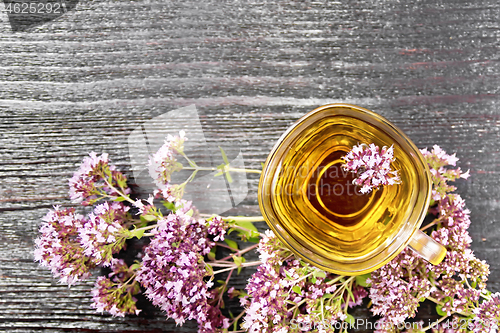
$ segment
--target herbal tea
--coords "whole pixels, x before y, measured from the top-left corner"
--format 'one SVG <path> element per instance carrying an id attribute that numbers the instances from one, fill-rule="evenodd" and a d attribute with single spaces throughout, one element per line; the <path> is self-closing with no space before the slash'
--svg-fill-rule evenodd
<path id="1" fill-rule="evenodd" d="M 259 186 L 259 202 L 262 213 L 269 225 L 286 245 L 304 259 L 321 268 L 341 274 L 362 274 L 377 268 L 392 258 L 407 245 L 423 219 L 428 204 L 430 192 L 430 178 L 421 154 L 406 136 L 383 118 L 365 109 L 345 104 L 336 104 L 321 107 L 304 116 L 287 131 L 273 149 L 266 162 Z M 393 145 L 395 161 L 391 164 L 394 170 L 398 170 L 400 179 L 398 184 L 381 187 L 363 195 L 358 186 L 353 185 L 353 181 L 358 175 L 343 169 L 343 158 L 353 147 L 362 143 L 367 144 L 372 143 L 379 147 Z"/>

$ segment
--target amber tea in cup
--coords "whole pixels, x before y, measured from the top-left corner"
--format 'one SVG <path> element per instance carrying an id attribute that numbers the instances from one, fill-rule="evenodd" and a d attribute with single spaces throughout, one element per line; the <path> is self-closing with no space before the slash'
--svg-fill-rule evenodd
<path id="1" fill-rule="evenodd" d="M 260 179 L 258 196 L 260 208 L 267 223 L 279 238 L 296 254 L 308 262 L 324 270 L 344 275 L 359 275 L 375 270 L 391 260 L 408 245 L 435 265 L 443 259 L 447 250 L 418 229 L 426 214 L 430 199 L 431 181 L 428 167 L 419 151 L 406 135 L 384 118 L 368 110 L 348 104 L 332 104 L 317 108 L 300 119 L 283 134 L 267 159 Z M 399 170 L 400 184 L 382 187 L 367 194 L 362 194 L 352 182 L 356 175 L 342 168 L 342 158 L 354 145 L 373 143 L 380 147 L 393 145 L 395 160 L 392 164 L 394 169 Z"/>

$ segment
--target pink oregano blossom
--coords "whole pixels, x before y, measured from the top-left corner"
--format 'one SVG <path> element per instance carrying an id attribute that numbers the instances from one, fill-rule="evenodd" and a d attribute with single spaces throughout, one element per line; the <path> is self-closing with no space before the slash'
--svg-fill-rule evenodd
<path id="1" fill-rule="evenodd" d="M 98 277 L 92 291 L 93 302 L 90 306 L 98 312 L 102 312 L 106 311 L 115 316 L 123 317 L 127 314 L 138 314 L 142 311 L 137 309 L 136 304 L 137 299 L 133 296 L 140 292 L 140 285 L 133 279 L 134 275 L 134 271 L 121 259 L 113 259 L 111 263 L 112 272 L 105 276 Z"/>
<path id="2" fill-rule="evenodd" d="M 259 243 L 258 250 L 262 263 L 249 280 L 246 288 L 248 295 L 239 300 L 246 310 L 243 327 L 246 331 L 267 333 L 282 332 L 299 332 L 294 326 L 300 326 L 302 331 L 327 332 L 333 332 L 331 325 L 340 324 L 348 318 L 347 311 L 348 307 L 358 306 L 367 295 L 366 290 L 354 283 L 354 277 L 339 277 L 333 274 L 325 272 L 295 257 L 269 229 Z M 350 292 L 346 291 L 347 287 Z"/>
<path id="3" fill-rule="evenodd" d="M 74 208 L 63 209 L 59 206 L 55 206 L 54 210 L 50 210 L 43 219 L 43 222 L 39 230 L 39 235 L 35 242 L 34 259 L 43 266 L 50 268 L 54 277 L 59 278 L 61 283 L 71 285 L 90 276 L 90 270 L 94 268 L 95 264 L 90 257 L 86 256 L 78 238 L 78 233 L 85 221 L 84 216 L 76 213 Z"/>
<path id="4" fill-rule="evenodd" d="M 371 145 L 362 144 L 356 145 L 342 158 L 346 163 L 342 166 L 345 170 L 359 173 L 358 177 L 353 180 L 353 184 L 361 187 L 360 192 L 364 194 L 380 187 L 380 186 L 397 184 L 401 181 L 397 170 L 391 170 L 391 163 L 395 161 L 393 145 L 388 148 L 384 146 L 382 149 L 372 143 Z"/>
<path id="5" fill-rule="evenodd" d="M 165 196 L 169 198 L 171 202 L 181 198 L 183 194 L 183 187 L 179 187 L 179 185 L 170 185 L 172 173 L 178 171 L 182 170 L 183 167 L 181 163 L 176 160 L 176 155 L 183 154 L 184 144 L 185 140 L 186 140 L 184 131 L 180 131 L 178 136 L 168 135 L 164 143 L 155 154 L 151 155 L 148 164 L 149 174 L 153 179 L 157 188 L 163 191 Z"/>
<path id="6" fill-rule="evenodd" d="M 119 197 L 121 194 L 117 192 L 117 188 L 125 194 L 129 194 L 130 190 L 126 185 L 127 178 L 121 172 L 117 171 L 115 166 L 109 164 L 108 154 L 104 153 L 99 156 L 94 152 L 92 152 L 84 158 L 80 167 L 69 181 L 69 193 L 71 200 L 75 203 L 80 203 L 83 205 L 91 205 L 103 198 L 114 197 Z"/>
<path id="7" fill-rule="evenodd" d="M 215 244 L 208 239 L 208 230 L 204 220 L 198 220 L 183 213 L 176 212 L 158 221 L 158 226 L 153 230 L 154 236 L 146 248 L 141 267 L 136 278 L 146 290 L 145 295 L 151 300 L 153 304 L 165 311 L 167 316 L 174 319 L 176 323 L 181 325 L 187 320 L 196 320 L 199 325 L 199 332 L 214 332 L 221 328 L 227 328 L 229 320 L 222 315 L 219 308 L 214 306 L 211 301 L 216 297 L 213 290 L 208 289 L 214 284 L 210 279 L 203 260 L 203 256 L 208 254 Z"/>
<path id="8" fill-rule="evenodd" d="M 94 211 L 90 213 L 87 219 L 78 230 L 80 242 L 84 250 L 85 255 L 89 256 L 98 265 L 109 266 L 114 254 L 118 253 L 124 246 L 126 240 L 130 234 L 127 229 L 123 226 L 124 222 L 130 219 L 128 212 L 129 208 L 120 202 L 114 202 L 110 204 L 105 202 L 95 207 Z"/>

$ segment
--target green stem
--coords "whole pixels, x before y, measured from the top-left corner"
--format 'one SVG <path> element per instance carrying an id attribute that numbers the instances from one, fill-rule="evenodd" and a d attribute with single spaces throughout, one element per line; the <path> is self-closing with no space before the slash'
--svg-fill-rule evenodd
<path id="1" fill-rule="evenodd" d="M 346 277 L 341 275 L 332 280 L 327 282 L 328 285 L 333 284 L 340 280 L 341 279 Z"/>
<path id="2" fill-rule="evenodd" d="M 227 168 L 226 171 L 240 172 L 251 173 L 261 174 L 262 172 L 261 170 L 251 169 L 232 168 L 231 168 Z"/>
<path id="3" fill-rule="evenodd" d="M 232 251 L 237 251 L 237 250 L 227 245 L 220 243 L 216 243 L 216 246 L 218 246 L 228 249 Z"/>
<path id="4" fill-rule="evenodd" d="M 260 170 L 252 169 L 232 168 L 230 167 L 225 169 L 226 172 L 236 172 L 253 173 L 260 174 L 263 172 Z M 192 167 L 183 167 L 184 170 L 206 171 L 219 171 L 221 170 L 213 167 L 197 167 L 199 166 L 194 167 L 190 166 Z"/>
<path id="5" fill-rule="evenodd" d="M 229 325 L 232 325 L 238 321 L 245 313 L 245 311 L 243 311 L 229 323 L 231 324 Z M 229 331 L 232 332 L 244 332 L 242 331 Z"/>
<path id="6" fill-rule="evenodd" d="M 301 300 L 299 303 L 294 304 L 296 305 L 291 308 L 287 310 L 289 311 L 287 312 L 295 311 L 293 310 L 298 309 L 299 306 L 306 302 L 306 299 Z"/>
<path id="7" fill-rule="evenodd" d="M 346 316 L 347 315 L 348 307 L 350 299 L 350 292 L 348 292 L 347 294 L 345 306 L 344 312 Z M 344 285 L 344 290 L 349 289 L 352 293 L 352 289 L 353 279 L 350 279 L 348 283 Z M 342 292 L 342 296 L 343 298 L 343 294 Z M 353 302 L 355 301 L 353 298 Z"/>
<path id="8" fill-rule="evenodd" d="M 186 154 L 182 151 L 178 151 L 176 150 L 179 154 L 183 156 L 193 168 L 194 169 L 198 168 L 198 167 L 195 162 L 189 159 Z M 184 169 L 186 169 L 185 167 Z"/>
<path id="9" fill-rule="evenodd" d="M 236 269 L 239 267 L 248 267 L 260 265 L 263 263 L 260 261 L 253 261 L 255 262 L 250 262 L 242 263 L 242 264 L 238 266 L 234 265 L 231 267 L 225 268 L 218 271 L 213 272 L 213 275 Z M 211 263 L 210 265 L 212 265 Z"/>
<path id="10" fill-rule="evenodd" d="M 305 279 L 306 279 L 312 275 L 314 274 L 312 272 L 292 282 L 293 285 L 295 285 L 299 282 Z M 291 289 L 291 287 L 289 291 L 290 293 Z M 292 287 L 293 289 L 293 286 Z"/>
<path id="11" fill-rule="evenodd" d="M 221 259 L 216 260 L 211 262 L 211 264 L 213 263 L 217 263 L 233 257 L 234 256 L 241 256 L 241 255 L 250 251 L 258 247 L 259 244 L 254 244 L 256 245 L 253 245 L 244 249 L 238 251 L 232 254 Z M 222 245 L 219 243 L 215 244 L 218 245 Z"/>
<path id="12" fill-rule="evenodd" d="M 103 179 L 107 185 L 109 187 L 114 191 L 131 203 L 134 204 L 136 203 L 121 191 L 119 190 L 111 184 L 108 181 L 106 176 L 101 174 L 101 175 Z"/>
<path id="13" fill-rule="evenodd" d="M 220 217 L 224 220 L 239 222 L 261 222 L 265 221 L 264 217 L 262 216 L 252 216 L 248 217 L 244 216 L 228 216 L 226 217 Z"/>
<path id="14" fill-rule="evenodd" d="M 209 264 L 213 267 L 220 267 L 231 268 L 235 267 L 235 266 L 234 262 L 224 261 L 226 262 L 210 262 Z"/>
<path id="15" fill-rule="evenodd" d="M 133 232 L 145 230 L 150 230 L 158 226 L 159 225 L 156 224 L 152 225 L 140 228 L 133 230 L 131 231 Z"/>
<path id="16" fill-rule="evenodd" d="M 231 227 L 234 229 L 236 229 L 252 233 L 253 232 L 255 232 L 255 230 L 252 230 L 239 226 L 236 225 Z M 262 238 L 266 237 L 265 236 L 265 234 L 261 233 L 259 233 L 259 236 Z"/>
<path id="17" fill-rule="evenodd" d="M 228 275 L 223 286 L 222 292 L 220 293 L 219 298 L 217 303 L 217 307 L 219 307 L 221 300 L 222 302 L 223 295 L 230 279 L 234 270 L 231 270 Z"/>
<path id="18" fill-rule="evenodd" d="M 425 298 L 435 303 L 436 304 L 443 306 L 445 304 L 441 302 L 430 296 L 428 296 Z M 451 315 L 452 314 L 458 314 L 467 317 L 471 316 L 471 313 L 467 312 L 460 312 L 452 311 Z"/>
<path id="19" fill-rule="evenodd" d="M 435 303 L 435 304 L 442 305 L 440 306 L 444 305 L 443 303 L 434 298 L 430 296 L 427 296 L 426 298 L 431 301 Z"/>
<path id="20" fill-rule="evenodd" d="M 420 231 L 423 231 L 433 226 L 438 224 L 440 222 L 439 219 L 435 219 L 435 220 L 421 228 L 420 227 Z"/>
<path id="21" fill-rule="evenodd" d="M 136 275 L 137 274 L 133 274 L 123 285 L 122 283 L 122 287 L 127 285 L 128 283 L 134 279 L 135 279 Z"/>

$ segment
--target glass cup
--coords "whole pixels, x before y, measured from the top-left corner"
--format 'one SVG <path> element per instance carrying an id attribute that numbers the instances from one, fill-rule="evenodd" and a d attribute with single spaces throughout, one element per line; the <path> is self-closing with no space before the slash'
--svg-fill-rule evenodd
<path id="1" fill-rule="evenodd" d="M 419 150 L 403 132 L 383 117 L 364 108 L 346 104 L 329 104 L 318 108 L 303 116 L 282 135 L 267 158 L 260 180 L 258 191 L 259 206 L 266 222 L 283 243 L 302 259 L 324 270 L 342 275 L 361 275 L 372 271 L 387 263 L 408 246 L 434 265 L 442 261 L 447 249 L 419 230 L 429 205 L 432 185 L 429 169 Z M 356 144 L 373 144 L 380 147 L 393 145 L 395 161 L 391 164 L 399 173 L 402 183 L 383 187 L 363 195 L 352 182 L 356 175 L 341 168 L 343 156 Z"/>

